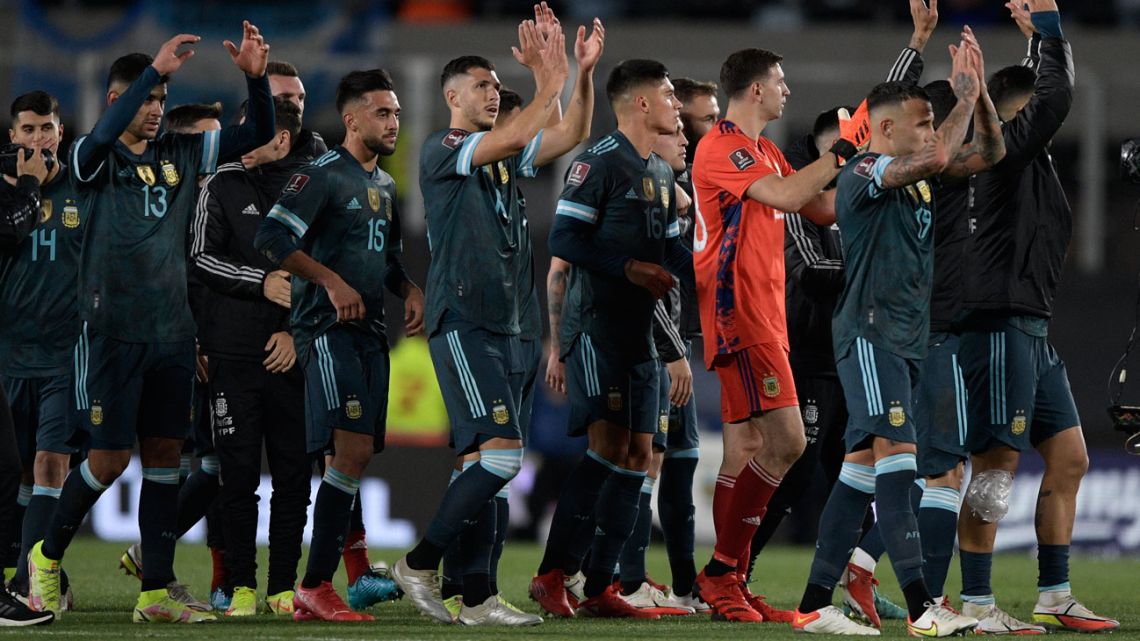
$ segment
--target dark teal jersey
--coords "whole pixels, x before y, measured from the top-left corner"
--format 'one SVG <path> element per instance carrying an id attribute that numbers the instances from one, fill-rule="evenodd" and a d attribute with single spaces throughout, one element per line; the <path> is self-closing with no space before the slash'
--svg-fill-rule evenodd
<path id="1" fill-rule="evenodd" d="M 520 236 L 519 269 L 518 283 L 520 340 L 541 340 L 543 333 L 542 313 L 537 291 L 538 278 L 534 263 L 533 243 L 526 211 L 525 197 L 519 192 L 519 209 L 522 222 L 522 232 Z"/>
<path id="2" fill-rule="evenodd" d="M 644 160 L 623 133 L 615 132 L 600 140 L 574 160 L 567 174 L 565 186 L 556 207 L 556 218 L 564 216 L 593 226 L 593 242 L 616 255 L 651 263 L 665 264 L 669 239 L 679 238 L 680 232 L 673 193 L 674 177 L 672 169 L 656 153 Z M 596 347 L 634 364 L 657 358 L 651 328 L 656 301 L 648 291 L 623 277 L 576 265 L 571 274 L 560 338 L 564 351 L 568 351 L 579 333 L 588 333 Z"/>
<path id="3" fill-rule="evenodd" d="M 384 294 L 390 261 L 403 252 L 395 184 L 391 176 L 378 167 L 368 173 L 347 150 L 338 146 L 299 170 L 290 178 L 267 218 L 284 224 L 298 240 L 298 247 L 308 255 L 336 273 L 361 296 L 365 307 L 365 319 L 349 323 L 367 333 L 387 347 L 384 313 Z M 315 339 L 337 323 L 336 311 L 323 287 L 295 276 L 292 280 L 291 328 L 298 354 L 306 353 Z"/>
<path id="4" fill-rule="evenodd" d="M 203 134 L 164 134 L 148 144 L 142 155 L 135 155 L 117 140 L 96 169 L 83 176 L 78 163 L 72 162 L 71 172 L 86 229 L 79 273 L 79 308 L 81 318 L 100 333 L 124 342 L 141 343 L 176 342 L 195 338 L 195 326 L 188 303 L 187 284 L 189 225 L 198 197 L 197 176 L 214 172 L 217 163 L 220 131 L 210 131 Z M 88 137 L 83 135 L 72 145 L 71 158 L 77 158 Z"/>
<path id="5" fill-rule="evenodd" d="M 77 277 L 86 218 L 81 214 L 78 199 L 63 167 L 55 178 L 41 189 L 42 212 L 40 221 L 32 232 L 21 244 L 16 253 L 0 255 L 0 374 L 12 377 L 32 378 L 65 374 L 71 366 L 72 354 L 80 329 L 77 302 Z"/>
<path id="6" fill-rule="evenodd" d="M 884 189 L 881 182 L 883 172 L 894 157 L 867 152 L 849 161 L 838 178 L 836 208 L 844 255 L 846 282 L 833 316 L 833 343 L 837 357 L 843 356 L 858 337 L 903 358 L 922 359 L 926 356 L 930 319 L 930 302 L 933 277 L 933 191 L 926 180 L 900 188 Z"/>
<path id="7" fill-rule="evenodd" d="M 516 156 L 480 167 L 471 166 L 476 147 L 487 132 L 472 133 L 459 129 L 447 129 L 431 134 L 424 143 L 420 158 L 420 185 L 425 204 L 429 246 L 432 258 L 425 292 L 427 332 L 429 336 L 437 330 L 446 310 L 494 333 L 515 335 L 520 333 L 519 306 L 519 279 L 523 223 L 516 184 L 519 176 L 535 176 L 534 161 L 541 143 L 542 131 Z"/>

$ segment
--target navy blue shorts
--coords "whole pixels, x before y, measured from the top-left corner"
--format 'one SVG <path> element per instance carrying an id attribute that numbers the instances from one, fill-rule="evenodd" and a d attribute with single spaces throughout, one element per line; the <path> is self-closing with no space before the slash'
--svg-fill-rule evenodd
<path id="1" fill-rule="evenodd" d="M 520 419 L 524 370 L 522 345 L 517 335 L 497 334 L 446 311 L 438 331 L 429 338 L 429 349 L 450 422 L 452 446 L 460 456 L 476 451 L 481 444 L 492 438 L 500 438 L 521 440 L 523 436 Z"/>
<path id="2" fill-rule="evenodd" d="M 530 430 L 538 373 L 543 355 L 543 344 L 541 339 L 521 340 L 522 364 L 524 368 L 519 412 L 521 432 L 525 443 Z"/>
<path id="3" fill-rule="evenodd" d="M 967 448 L 972 453 L 982 453 L 1002 444 L 1020 451 L 1036 445 L 1060 432 L 1081 424 L 1070 387 L 1065 366 L 1046 337 L 1034 336 L 1018 328 L 1015 321 L 1007 318 L 972 325 L 962 334 L 959 355 L 968 391 L 969 432 L 967 436 Z"/>
<path id="4" fill-rule="evenodd" d="M 191 425 L 195 378 L 195 345 L 193 339 L 169 343 L 128 343 L 103 335 L 85 324 L 74 353 L 76 406 L 80 415 L 79 427 L 90 433 L 90 449 L 122 450 L 133 448 L 137 438 L 155 437 L 184 440 Z"/>
<path id="5" fill-rule="evenodd" d="M 199 458 L 214 454 L 213 435 L 213 409 L 211 404 L 208 384 L 201 383 L 196 381 L 194 389 L 193 412 L 191 419 L 191 425 L 183 449 L 183 453 L 190 453 Z"/>
<path id="6" fill-rule="evenodd" d="M 671 381 L 666 365 L 662 362 L 659 367 L 658 377 L 659 395 L 659 409 L 658 430 L 654 437 L 653 445 L 656 451 L 665 451 L 667 457 L 680 455 L 695 458 L 699 444 L 699 434 L 696 409 L 695 395 L 691 396 L 688 402 L 682 407 L 673 406 L 669 400 L 669 392 Z M 686 341 L 686 358 L 691 358 L 691 342 Z"/>
<path id="7" fill-rule="evenodd" d="M 303 368 L 305 384 L 307 451 L 311 453 L 327 451 L 333 445 L 334 429 L 374 436 L 373 451 L 380 452 L 384 449 L 390 366 L 386 345 L 375 337 L 349 326 L 336 325 L 315 338 L 310 346 L 298 351 L 298 361 Z"/>
<path id="8" fill-rule="evenodd" d="M 75 428 L 76 416 L 71 407 L 71 374 L 31 378 L 17 378 L 0 376 L 0 382 L 9 401 L 15 428 L 17 446 L 22 464 L 27 470 L 34 463 L 35 453 L 41 451 L 63 454 L 74 454 L 78 449 L 70 444 Z"/>
<path id="9" fill-rule="evenodd" d="M 858 337 L 846 354 L 837 359 L 837 370 L 843 388 L 849 415 L 844 439 L 847 452 L 870 448 L 873 437 L 877 436 L 898 442 L 916 443 L 916 431 L 913 414 L 913 395 L 920 368 L 918 362 L 904 358 L 874 346 L 864 339 Z"/>
<path id="10" fill-rule="evenodd" d="M 914 409 L 917 438 L 917 472 L 919 476 L 938 476 L 953 469 L 967 458 L 966 442 L 968 421 L 966 386 L 958 359 L 959 336 L 947 333 L 931 333 L 927 358 L 923 362 L 922 371 L 915 394 Z"/>
<path id="11" fill-rule="evenodd" d="M 568 397 L 570 401 L 570 414 L 567 433 L 571 436 L 585 436 L 590 425 L 602 420 L 629 428 L 634 433 L 656 434 L 659 430 L 658 361 L 651 360 L 635 364 L 625 363 L 612 355 L 597 351 L 589 334 L 582 333 L 576 339 L 565 359 Z"/>

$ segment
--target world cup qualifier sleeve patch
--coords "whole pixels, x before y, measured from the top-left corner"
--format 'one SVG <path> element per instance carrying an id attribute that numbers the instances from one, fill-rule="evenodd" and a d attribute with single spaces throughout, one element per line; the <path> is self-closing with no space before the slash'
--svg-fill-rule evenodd
<path id="1" fill-rule="evenodd" d="M 309 177 L 303 174 L 294 174 L 290 179 L 283 190 L 283 193 L 299 194 L 307 184 L 309 181 Z"/>
<path id="2" fill-rule="evenodd" d="M 469 132 L 459 129 L 453 129 L 446 134 L 441 141 L 444 146 L 450 149 L 457 149 L 469 134 Z"/>
<path id="3" fill-rule="evenodd" d="M 748 152 L 748 150 L 742 147 L 734 150 L 729 154 L 729 159 L 739 171 L 743 171 L 756 164 L 756 160 L 754 156 Z"/>
<path id="4" fill-rule="evenodd" d="M 873 178 L 873 168 L 877 159 L 873 156 L 866 156 L 858 163 L 854 169 L 855 174 L 869 180 Z"/>
<path id="5" fill-rule="evenodd" d="M 581 186 L 590 170 L 591 166 L 587 163 L 579 161 L 573 162 L 573 164 L 567 176 L 566 182 L 570 185 Z"/>

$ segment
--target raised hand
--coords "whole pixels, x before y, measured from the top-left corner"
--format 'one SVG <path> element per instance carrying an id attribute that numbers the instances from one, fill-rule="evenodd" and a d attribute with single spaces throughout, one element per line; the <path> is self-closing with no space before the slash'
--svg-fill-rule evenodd
<path id="1" fill-rule="evenodd" d="M 177 71 L 185 61 L 192 57 L 195 53 L 193 49 L 188 49 L 180 53 L 176 50 L 181 46 L 195 44 L 201 40 L 200 36 L 189 34 L 180 34 L 175 36 L 162 45 L 151 64 L 161 76 L 167 76 Z"/>
<path id="2" fill-rule="evenodd" d="M 549 40 L 553 35 L 555 31 L 561 31 L 561 26 L 560 22 L 546 2 L 534 5 L 535 23 L 538 33 L 542 37 L 544 42 Z"/>
<path id="3" fill-rule="evenodd" d="M 225 40 L 223 43 L 235 65 L 250 77 L 259 77 L 264 76 L 268 58 L 269 45 L 266 44 L 257 27 L 248 21 L 243 21 L 243 36 L 239 49 L 229 40 Z"/>
<path id="4" fill-rule="evenodd" d="M 973 48 L 963 41 L 956 45 L 950 45 L 949 49 L 952 57 L 952 67 L 950 81 L 955 96 L 968 104 L 972 104 L 977 101 L 980 91 L 980 84 L 977 74 L 977 67 L 974 59 Z"/>
<path id="5" fill-rule="evenodd" d="M 929 4 L 924 0 L 909 0 L 910 10 L 914 27 L 914 32 L 909 47 L 918 51 L 922 51 L 933 33 L 938 23 L 937 0 L 929 0 Z"/>
<path id="6" fill-rule="evenodd" d="M 605 29 L 600 19 L 594 18 L 592 25 L 592 31 L 587 39 L 586 34 L 586 26 L 580 26 L 578 30 L 574 50 L 575 58 L 580 69 L 587 72 L 595 67 L 601 56 L 604 48 Z"/>
<path id="7" fill-rule="evenodd" d="M 1025 6 L 1023 0 L 1015 1 L 1006 2 L 1004 6 L 1009 10 L 1012 18 L 1025 38 L 1030 38 L 1037 32 L 1032 23 L 1029 10 Z"/>
<path id="8" fill-rule="evenodd" d="M 560 89 L 564 85 L 569 73 L 569 64 L 565 44 L 565 35 L 560 29 L 552 37 L 550 41 L 546 43 L 546 47 L 540 51 L 541 67 L 547 75 L 547 80 Z"/>
<path id="9" fill-rule="evenodd" d="M 523 66 L 534 71 L 542 64 L 541 50 L 547 45 L 538 32 L 535 22 L 531 20 L 524 20 L 519 24 L 518 31 L 519 43 L 517 47 L 512 47 L 512 53 L 517 62 Z"/>
<path id="10" fill-rule="evenodd" d="M 972 30 L 967 24 L 963 29 L 962 36 L 962 41 L 966 43 L 972 50 L 972 55 L 977 76 L 982 87 L 986 81 L 986 76 L 984 64 L 984 56 L 981 47 Z M 979 91 L 979 98 L 986 92 Z"/>
<path id="11" fill-rule="evenodd" d="M 1025 4 L 1028 5 L 1028 10 L 1030 13 L 1041 12 L 1055 12 L 1059 11 L 1056 0 L 1025 0 Z"/>

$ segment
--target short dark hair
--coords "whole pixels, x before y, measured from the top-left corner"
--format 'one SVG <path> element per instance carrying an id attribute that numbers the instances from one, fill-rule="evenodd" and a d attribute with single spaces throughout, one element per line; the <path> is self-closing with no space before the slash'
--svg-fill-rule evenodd
<path id="1" fill-rule="evenodd" d="M 337 87 L 336 92 L 335 104 L 338 112 L 343 113 L 345 105 L 349 102 L 361 98 L 364 94 L 374 91 L 394 91 L 394 85 L 390 75 L 384 68 L 360 71 L 353 71 L 342 78 Z"/>
<path id="2" fill-rule="evenodd" d="M 302 113 L 299 106 L 293 102 L 280 97 L 274 97 L 275 119 L 275 127 L 277 131 L 288 131 L 290 135 L 290 140 L 295 142 L 302 126 Z"/>
<path id="3" fill-rule="evenodd" d="M 612 103 L 620 96 L 643 84 L 651 82 L 659 82 L 668 78 L 669 73 L 665 65 L 659 61 L 643 59 L 632 59 L 619 62 L 610 73 L 606 85 L 607 98 Z"/>
<path id="4" fill-rule="evenodd" d="M 267 62 L 266 71 L 266 75 L 274 76 L 299 77 L 298 69 L 292 64 L 288 62 L 280 60 L 271 60 Z"/>
<path id="5" fill-rule="evenodd" d="M 187 132 L 199 121 L 205 119 L 220 119 L 222 114 L 222 107 L 219 101 L 211 104 L 205 103 L 192 103 L 175 106 L 165 113 L 165 129 L 173 133 L 182 133 Z"/>
<path id="6" fill-rule="evenodd" d="M 499 90 L 500 103 L 499 107 L 500 113 L 504 112 L 508 112 L 516 108 L 522 108 L 524 103 L 522 96 L 513 90 L 503 88 Z"/>
<path id="7" fill-rule="evenodd" d="M 739 96 L 756 81 L 766 78 L 771 69 L 783 60 L 782 56 L 771 51 L 757 48 L 748 48 L 731 53 L 722 65 L 720 73 L 720 84 L 730 100 Z"/>
<path id="8" fill-rule="evenodd" d="M 1012 65 L 999 70 L 993 74 L 987 84 L 987 90 L 993 102 L 999 109 L 1011 100 L 1033 92 L 1035 87 L 1036 79 L 1036 74 L 1033 69 L 1019 65 Z"/>
<path id="9" fill-rule="evenodd" d="M 935 128 L 939 127 L 945 119 L 957 104 L 957 98 L 954 93 L 951 84 L 945 79 L 931 81 L 923 87 L 930 101 L 934 117 L 934 124 Z"/>
<path id="10" fill-rule="evenodd" d="M 822 112 L 815 119 L 812 129 L 812 134 L 813 138 L 817 138 L 828 132 L 839 128 L 838 110 L 845 107 L 849 112 L 853 111 L 848 107 L 838 106 Z"/>
<path id="11" fill-rule="evenodd" d="M 698 81 L 687 77 L 677 78 L 672 80 L 674 87 L 676 97 L 684 105 L 694 98 L 700 96 L 716 96 L 718 92 L 718 86 L 715 82 L 703 81 Z"/>
<path id="12" fill-rule="evenodd" d="M 15 124 L 18 114 L 25 111 L 31 111 L 39 116 L 53 115 L 57 117 L 61 114 L 58 101 L 53 95 L 41 90 L 36 90 L 17 97 L 13 102 L 10 109 L 11 123 Z"/>
<path id="13" fill-rule="evenodd" d="M 490 71 L 495 71 L 495 67 L 493 63 L 484 57 L 473 55 L 468 55 L 453 59 L 445 65 L 440 77 L 440 84 L 443 88 L 450 79 L 458 75 L 466 74 L 469 70 L 474 68 L 483 69 Z"/>
<path id="14" fill-rule="evenodd" d="M 929 97 L 921 87 L 913 83 L 902 81 L 888 81 L 876 85 L 867 96 L 867 103 L 868 111 L 873 111 L 882 107 L 900 105 L 911 99 L 919 99 L 929 102 Z"/>
<path id="15" fill-rule="evenodd" d="M 120 57 L 112 63 L 107 79 L 107 88 L 117 83 L 121 83 L 129 85 L 142 75 L 146 68 L 152 64 L 153 59 L 150 55 L 143 53 L 131 53 Z M 169 80 L 169 76 L 161 76 L 159 84 L 164 84 Z"/>

